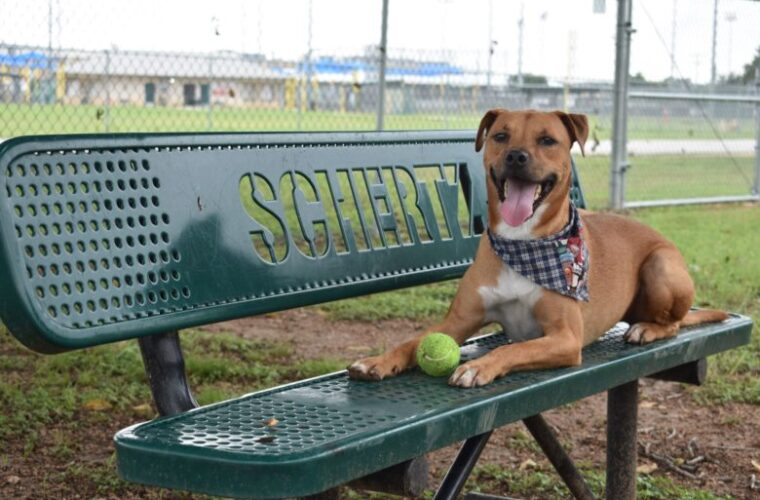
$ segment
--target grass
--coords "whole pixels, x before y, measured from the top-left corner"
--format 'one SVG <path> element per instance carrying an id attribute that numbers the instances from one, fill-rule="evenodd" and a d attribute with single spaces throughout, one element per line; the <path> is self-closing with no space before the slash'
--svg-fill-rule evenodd
<path id="1" fill-rule="evenodd" d="M 746 195 L 750 193 L 754 176 L 754 157 L 739 157 L 667 155 L 630 157 L 631 168 L 627 173 L 625 181 L 625 201 L 636 201 L 732 195 Z M 609 205 L 610 180 L 609 169 L 609 158 L 598 156 L 575 157 L 588 207 L 594 209 L 600 209 Z"/>
<path id="2" fill-rule="evenodd" d="M 96 419 L 99 412 L 143 413 L 151 398 L 137 342 L 126 342 L 52 356 L 37 355 L 20 346 L 0 325 L 0 371 L 0 408 L 11 408 L 12 412 L 0 412 L 0 440 L 26 435 L 27 448 L 33 449 L 39 432 L 44 426 L 57 422 L 68 422 L 78 415 Z M 182 337 L 190 381 L 201 404 L 207 404 L 258 389 L 342 369 L 346 363 L 333 359 L 295 360 L 291 347 L 283 344 L 248 341 L 232 334 L 220 333 L 214 334 L 186 331 Z"/>
<path id="3" fill-rule="evenodd" d="M 487 493 L 497 492 L 503 495 L 514 495 L 531 498 L 550 498 L 557 499 L 572 498 L 569 491 L 554 471 L 547 472 L 540 469 L 504 469 L 496 465 L 488 465 L 476 468 L 465 487 L 465 491 L 475 491 Z M 717 496 L 708 492 L 679 485 L 667 476 L 640 474 L 637 479 L 637 498 L 644 500 L 661 500 L 677 498 L 681 500 L 716 500 L 730 497 Z M 601 498 L 604 491 L 604 471 L 581 467 L 581 472 L 594 493 Z"/>
<path id="4" fill-rule="evenodd" d="M 328 111 L 319 110 L 300 113 L 296 110 L 214 107 L 210 113 L 206 107 L 170 107 L 112 106 L 105 115 L 105 107 L 92 105 L 66 105 L 10 104 L 0 104 L 0 137 L 35 134 L 68 133 L 212 131 L 374 130 L 376 125 L 376 113 Z M 628 126 L 630 139 L 713 139 L 717 137 L 712 125 L 703 119 L 693 118 L 671 118 L 630 116 Z M 477 129 L 483 110 L 472 111 L 464 108 L 455 113 L 441 113 L 387 114 L 384 121 L 387 130 L 448 129 Z M 751 120 L 739 120 L 735 128 L 725 129 L 719 121 L 715 126 L 721 138 L 729 139 L 754 137 L 754 125 Z M 600 141 L 609 139 L 612 127 L 608 120 L 592 117 L 592 129 Z"/>
<path id="5" fill-rule="evenodd" d="M 682 252 L 695 282 L 697 293 L 696 302 L 699 306 L 720 308 L 750 315 L 756 324 L 760 324 L 760 261 L 755 250 L 760 247 L 760 233 L 755 229 L 760 218 L 760 208 L 756 206 L 701 207 L 685 207 L 644 210 L 636 212 L 634 216 L 658 229 L 676 243 Z M 749 346 L 719 354 L 710 359 L 711 366 L 707 384 L 703 387 L 692 390 L 696 398 L 704 402 L 719 402 L 738 401 L 760 405 L 760 335 L 755 331 Z"/>

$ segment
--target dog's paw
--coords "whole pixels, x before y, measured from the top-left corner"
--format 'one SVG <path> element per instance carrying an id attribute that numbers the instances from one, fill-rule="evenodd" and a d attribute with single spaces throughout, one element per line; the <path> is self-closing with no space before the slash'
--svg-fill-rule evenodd
<path id="1" fill-rule="evenodd" d="M 361 359 L 355 362 L 347 367 L 349 377 L 354 379 L 363 380 L 379 381 L 387 377 L 394 376 L 403 371 L 401 367 L 385 356 L 378 356 Z"/>
<path id="2" fill-rule="evenodd" d="M 629 343 L 642 345 L 650 343 L 657 340 L 674 336 L 677 332 L 677 325 L 661 325 L 654 323 L 641 322 L 631 325 L 622 338 Z"/>
<path id="3" fill-rule="evenodd" d="M 496 374 L 487 366 L 479 360 L 475 360 L 466 363 L 459 366 L 450 377 L 448 381 L 449 385 L 466 388 L 483 386 L 491 382 L 496 378 Z"/>

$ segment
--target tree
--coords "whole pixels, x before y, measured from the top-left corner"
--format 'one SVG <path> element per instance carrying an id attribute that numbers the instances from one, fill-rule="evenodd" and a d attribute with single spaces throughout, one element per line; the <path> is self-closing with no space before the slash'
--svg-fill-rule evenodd
<path id="1" fill-rule="evenodd" d="M 751 63 L 744 66 L 744 73 L 742 79 L 743 83 L 747 84 L 755 81 L 755 77 L 756 71 L 760 70 L 760 45 L 756 50 L 755 56 Z"/>
<path id="2" fill-rule="evenodd" d="M 760 47 L 758 47 L 754 58 L 749 64 L 745 64 L 743 74 L 739 75 L 732 73 L 723 79 L 724 83 L 737 84 L 750 84 L 754 82 L 756 72 L 760 67 Z"/>

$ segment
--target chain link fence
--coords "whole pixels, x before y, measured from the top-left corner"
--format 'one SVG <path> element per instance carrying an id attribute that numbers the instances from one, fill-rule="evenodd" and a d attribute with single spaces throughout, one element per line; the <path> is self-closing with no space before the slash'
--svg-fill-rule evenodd
<path id="1" fill-rule="evenodd" d="M 378 119 L 381 0 L 362 2 L 301 0 L 280 11 L 265 2 L 220 1 L 218 6 L 191 2 L 133 3 L 55 0 L 0 0 L 0 139 L 31 134 L 202 131 L 373 130 Z M 488 107 L 558 109 L 589 114 L 592 126 L 585 159 L 576 155 L 591 206 L 599 208 L 608 204 L 612 122 L 615 2 L 594 1 L 573 10 L 561 1 L 513 2 L 429 0 L 415 4 L 391 2 L 384 100 L 384 129 L 474 129 Z M 711 0 L 688 2 L 634 1 L 633 77 L 628 106 L 629 164 L 625 182 L 626 204 L 688 198 L 747 195 L 757 189 L 758 98 L 755 81 L 741 80 L 741 66 L 725 61 L 739 44 L 760 47 L 760 36 L 755 29 L 749 38 L 728 39 L 730 31 L 760 18 L 760 2 L 722 0 L 716 18 Z M 719 20 L 716 40 L 718 68 L 713 82 L 705 72 L 711 60 L 710 33 L 713 19 Z M 408 29 L 419 29 L 423 48 L 402 48 Z M 637 56 L 641 67 L 669 65 L 671 73 L 654 77 L 636 70 Z M 352 38 L 332 42 L 331 31 L 349 30 L 347 23 L 359 26 Z M 296 43 L 277 42 L 277 30 L 302 35 Z M 588 30 L 567 24 L 571 15 Z M 166 40 L 149 32 L 160 27 Z M 199 31 L 183 37 L 188 25 Z M 476 35 L 480 42 L 463 43 Z"/>

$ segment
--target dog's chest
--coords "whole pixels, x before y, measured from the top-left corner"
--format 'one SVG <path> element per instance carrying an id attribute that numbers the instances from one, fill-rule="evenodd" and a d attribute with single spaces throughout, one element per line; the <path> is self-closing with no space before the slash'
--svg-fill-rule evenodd
<path id="1" fill-rule="evenodd" d="M 485 318 L 487 322 L 495 322 L 500 324 L 512 340 L 521 341 L 540 337 L 543 333 L 533 314 L 533 307 L 542 295 L 542 288 L 538 285 L 522 276 L 507 265 L 503 265 L 496 286 L 480 286 L 478 291 L 483 299 L 485 310 Z"/>

